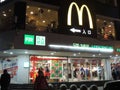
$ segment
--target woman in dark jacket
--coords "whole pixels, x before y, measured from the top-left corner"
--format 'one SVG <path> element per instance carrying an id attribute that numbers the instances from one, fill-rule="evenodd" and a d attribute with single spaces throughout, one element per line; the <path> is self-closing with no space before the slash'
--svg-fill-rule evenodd
<path id="1" fill-rule="evenodd" d="M 38 72 L 38 75 L 35 80 L 34 85 L 34 90 L 48 90 L 49 88 L 46 78 L 45 78 L 43 73 L 40 69 Z"/>
<path id="2" fill-rule="evenodd" d="M 10 82 L 10 74 L 6 71 L 8 70 L 4 69 L 3 74 L 1 76 L 0 80 L 1 86 L 1 90 L 8 90 L 8 89 Z"/>

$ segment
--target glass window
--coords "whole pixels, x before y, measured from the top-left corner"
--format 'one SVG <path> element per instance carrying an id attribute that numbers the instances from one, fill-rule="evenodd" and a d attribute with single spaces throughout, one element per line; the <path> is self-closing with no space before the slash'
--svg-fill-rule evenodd
<path id="1" fill-rule="evenodd" d="M 104 74 L 104 65 L 103 60 L 99 59 L 95 59 L 89 58 L 91 59 L 85 58 L 73 58 L 59 57 L 55 57 L 39 56 L 30 56 L 30 72 L 29 77 L 31 78 L 29 78 L 31 83 L 33 83 L 37 75 L 37 71 L 40 69 L 44 72 L 44 76 L 45 76 L 48 82 L 76 82 L 88 80 L 103 80 L 105 79 Z"/>
<path id="2" fill-rule="evenodd" d="M 14 13 L 13 15 L 14 11 L 14 9 L 12 8 L 7 8 L 5 9 L 1 9 L 0 12 L 0 32 L 12 30 L 14 27 L 14 15 L 13 17 Z M 11 7 L 12 7 L 12 6 L 11 5 Z"/>
<path id="3" fill-rule="evenodd" d="M 69 81 L 76 81 L 91 80 L 104 80 L 104 65 L 102 60 L 95 59 L 94 61 L 94 59 L 80 58 L 72 58 L 70 59 L 72 63 L 71 64 L 71 74 L 73 75 L 69 75 L 73 77 L 69 78 Z"/>
<path id="4" fill-rule="evenodd" d="M 97 17 L 96 23 L 97 27 L 97 35 L 98 39 L 110 40 L 114 40 L 115 38 L 115 31 L 114 22 L 111 20 L 105 18 Z"/>
<path id="5" fill-rule="evenodd" d="M 54 57 L 40 56 L 30 56 L 30 82 L 33 83 L 37 75 L 37 72 L 39 69 L 43 71 L 44 75 L 46 78 L 48 82 L 58 82 L 67 81 L 67 58 L 61 57 Z"/>
<path id="6" fill-rule="evenodd" d="M 29 30 L 31 30 L 44 31 L 51 32 L 53 31 L 57 28 L 58 24 L 58 12 L 55 10 L 47 8 L 39 7 L 31 6 L 27 6 L 26 17 L 26 29 Z"/>

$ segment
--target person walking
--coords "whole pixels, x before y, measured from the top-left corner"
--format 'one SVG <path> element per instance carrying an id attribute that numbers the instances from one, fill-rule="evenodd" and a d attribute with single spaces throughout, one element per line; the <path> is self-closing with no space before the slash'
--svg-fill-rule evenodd
<path id="1" fill-rule="evenodd" d="M 49 88 L 46 78 L 44 76 L 43 72 L 40 70 L 38 70 L 38 75 L 35 80 L 34 85 L 34 90 L 49 90 Z"/>
<path id="2" fill-rule="evenodd" d="M 8 69 L 4 69 L 3 72 L 2 76 L 1 74 L 0 82 L 1 86 L 1 90 L 8 90 L 8 88 L 10 84 L 10 75 L 7 70 Z"/>

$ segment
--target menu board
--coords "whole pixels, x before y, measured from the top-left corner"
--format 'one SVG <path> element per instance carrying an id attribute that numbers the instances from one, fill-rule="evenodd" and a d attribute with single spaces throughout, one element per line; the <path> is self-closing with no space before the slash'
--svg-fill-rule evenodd
<path id="1" fill-rule="evenodd" d="M 51 60 L 51 68 L 50 66 L 51 70 L 50 78 L 53 79 L 58 79 L 62 78 L 63 75 L 62 70 L 62 61 L 60 60 Z"/>

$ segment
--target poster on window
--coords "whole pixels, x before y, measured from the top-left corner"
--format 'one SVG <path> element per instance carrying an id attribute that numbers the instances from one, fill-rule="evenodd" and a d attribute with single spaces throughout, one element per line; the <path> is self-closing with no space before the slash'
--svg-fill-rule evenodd
<path id="1" fill-rule="evenodd" d="M 60 60 L 51 60 L 51 71 L 50 78 L 53 79 L 58 79 L 62 78 L 63 75 L 62 70 L 62 61 Z"/>

